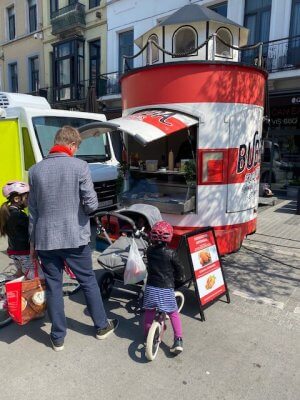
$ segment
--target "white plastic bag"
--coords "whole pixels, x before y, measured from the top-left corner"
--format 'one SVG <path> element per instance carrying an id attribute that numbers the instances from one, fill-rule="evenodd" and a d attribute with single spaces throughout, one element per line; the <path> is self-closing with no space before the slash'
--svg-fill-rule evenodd
<path id="1" fill-rule="evenodd" d="M 128 258 L 125 269 L 124 274 L 124 284 L 134 284 L 139 282 L 145 279 L 146 278 L 147 270 L 141 255 L 140 254 L 136 243 L 134 239 L 133 238 L 130 248 Z"/>

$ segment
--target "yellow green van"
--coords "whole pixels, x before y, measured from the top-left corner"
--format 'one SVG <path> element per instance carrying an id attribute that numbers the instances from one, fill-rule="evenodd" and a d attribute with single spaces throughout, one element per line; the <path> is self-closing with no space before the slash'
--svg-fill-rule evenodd
<path id="1" fill-rule="evenodd" d="M 52 109 L 46 99 L 42 97 L 14 93 L 0 92 L 0 186 L 11 180 L 22 180 L 27 181 L 29 168 L 48 154 L 53 143 L 54 137 L 58 129 L 65 125 L 70 125 L 82 130 L 94 123 L 103 126 L 101 134 L 86 134 L 76 156 L 88 162 L 99 202 L 99 209 L 114 209 L 117 205 L 116 183 L 118 171 L 118 162 L 115 156 L 110 134 L 105 122 L 107 118 L 102 114 Z M 6 200 L 0 192 L 0 204 Z"/>

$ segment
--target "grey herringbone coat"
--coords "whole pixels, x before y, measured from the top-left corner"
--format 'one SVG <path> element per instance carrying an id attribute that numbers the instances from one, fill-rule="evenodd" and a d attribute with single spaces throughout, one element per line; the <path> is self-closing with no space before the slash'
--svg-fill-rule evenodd
<path id="1" fill-rule="evenodd" d="M 82 245 L 88 244 L 90 240 L 90 224 L 88 214 L 96 210 L 98 206 L 98 202 L 96 193 L 94 189 L 88 165 L 85 161 L 69 156 L 64 153 L 53 153 L 29 169 L 29 175 L 30 192 L 29 197 L 29 217 L 30 221 L 29 228 L 30 237 L 31 241 L 35 243 L 35 249 L 40 250 L 49 250 L 71 248 L 76 248 Z"/>

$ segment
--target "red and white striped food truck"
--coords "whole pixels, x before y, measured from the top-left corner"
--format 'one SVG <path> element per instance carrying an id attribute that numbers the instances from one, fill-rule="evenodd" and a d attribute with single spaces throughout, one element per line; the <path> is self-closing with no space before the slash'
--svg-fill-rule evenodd
<path id="1" fill-rule="evenodd" d="M 206 62 L 184 62 L 144 67 L 125 74 L 121 80 L 123 105 L 123 117 L 112 121 L 120 125 L 120 129 L 127 133 L 127 150 L 129 155 L 130 173 L 127 189 L 123 194 L 123 201 L 125 205 L 140 203 L 152 204 L 160 209 L 163 217 L 173 225 L 175 234 L 174 247 L 182 234 L 197 228 L 210 226 L 214 228 L 220 253 L 225 254 L 238 250 L 244 238 L 256 230 L 259 185 L 260 154 L 266 74 L 263 70 L 257 68 L 234 63 Z M 193 162 L 195 166 L 195 177 L 189 175 L 188 164 L 193 171 Z"/>
<path id="2" fill-rule="evenodd" d="M 263 69 L 239 63 L 241 52 L 245 51 L 248 35 L 247 29 L 203 6 L 195 4 L 188 4 L 164 19 L 134 42 L 143 50 L 133 57 L 142 55 L 142 67 L 126 72 L 121 80 L 123 114 L 121 118 L 113 120 L 125 134 L 129 168 L 129 175 L 122 198 L 124 205 L 140 203 L 150 204 L 159 208 L 163 217 L 173 225 L 175 233 L 173 246 L 177 245 L 181 235 L 197 228 L 214 227 L 220 254 L 230 253 L 239 249 L 244 238 L 256 230 L 259 188 L 260 154 L 265 93 L 267 74 Z M 250 55 L 254 59 L 254 46 L 250 47 Z M 262 59 L 260 51 L 258 62 Z"/>

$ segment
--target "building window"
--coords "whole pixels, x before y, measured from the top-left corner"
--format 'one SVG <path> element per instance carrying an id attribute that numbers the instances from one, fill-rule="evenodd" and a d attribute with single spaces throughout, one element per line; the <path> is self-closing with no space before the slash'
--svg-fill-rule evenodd
<path id="1" fill-rule="evenodd" d="M 74 100 L 80 100 L 84 98 L 84 42 L 79 39 L 74 39 L 69 41 L 60 43 L 53 45 L 53 56 L 54 78 L 53 80 L 54 86 L 55 101 Z"/>
<path id="2" fill-rule="evenodd" d="M 245 9 L 244 26 L 249 29 L 249 33 L 248 42 L 249 45 L 257 44 L 259 42 L 268 42 L 269 40 L 270 23 L 271 13 L 271 6 L 272 0 L 245 0 Z M 242 52 L 242 61 L 248 64 L 258 64 L 258 56 L 259 52 L 258 49 L 248 50 L 249 51 Z M 263 59 L 262 61 L 264 64 L 267 58 L 268 50 L 268 44 L 263 45 Z"/>
<path id="3" fill-rule="evenodd" d="M 146 59 L 147 65 L 152 64 L 158 61 L 159 59 L 159 49 L 152 43 L 148 45 L 147 50 L 147 61 Z M 159 43 L 158 38 L 156 34 L 152 34 L 149 38 L 149 40 L 151 40 L 158 44 Z M 150 54 L 152 55 L 151 60 L 150 59 Z"/>
<path id="4" fill-rule="evenodd" d="M 18 91 L 18 78 L 17 63 L 11 63 L 13 64 L 9 64 L 9 77 L 10 87 L 10 91 L 13 92 L 17 93 Z"/>
<path id="5" fill-rule="evenodd" d="M 291 13 L 290 28 L 290 35 L 291 39 L 289 40 L 288 49 L 288 58 L 287 63 L 291 65 L 300 66 L 300 22 L 299 24 L 300 18 L 300 0 L 293 0 Z"/>
<path id="6" fill-rule="evenodd" d="M 58 11 L 59 7 L 58 0 L 50 0 L 50 18 L 54 12 Z"/>
<path id="7" fill-rule="evenodd" d="M 173 38 L 173 53 L 179 54 L 188 52 L 194 49 L 198 46 L 197 34 L 196 30 L 192 27 L 186 26 L 178 28 L 174 33 Z M 195 52 L 188 55 L 188 56 L 195 55 L 197 55 L 197 51 Z M 179 57 L 186 57 L 185 55 L 183 56 L 176 56 Z"/>
<path id="8" fill-rule="evenodd" d="M 90 84 L 95 86 L 97 96 L 99 96 L 100 75 L 101 55 L 101 43 L 100 39 L 88 43 L 90 44 L 89 45 L 89 72 Z"/>
<path id="9" fill-rule="evenodd" d="M 28 0 L 28 7 L 29 25 L 29 32 L 33 32 L 37 30 L 37 9 L 36 0 Z"/>
<path id="10" fill-rule="evenodd" d="M 8 23 L 8 34 L 9 40 L 13 40 L 15 37 L 15 13 L 13 5 L 12 7 L 11 7 L 7 9 Z"/>
<path id="11" fill-rule="evenodd" d="M 39 59 L 37 56 L 29 59 L 30 77 L 30 91 L 33 92 L 37 92 L 39 89 Z"/>
<path id="12" fill-rule="evenodd" d="M 131 56 L 133 55 L 133 30 L 128 30 L 130 31 L 123 32 L 119 34 L 119 72 L 123 72 L 123 57 L 124 55 Z M 125 64 L 124 67 L 124 71 L 128 70 L 133 68 L 133 59 L 127 59 Z"/>
<path id="13" fill-rule="evenodd" d="M 259 42 L 267 42 L 269 39 L 270 22 L 271 14 L 271 8 L 272 0 L 245 0 L 245 13 L 244 26 L 250 30 L 249 35 L 249 46 Z"/>
<path id="14" fill-rule="evenodd" d="M 100 1 L 102 0 L 89 0 L 89 7 L 90 9 L 96 7 L 100 5 Z"/>
<path id="15" fill-rule="evenodd" d="M 225 17 L 227 17 L 227 2 L 223 2 L 225 3 L 219 3 L 219 4 L 208 7 L 210 9 L 215 12 L 216 12 L 221 15 Z"/>
<path id="16" fill-rule="evenodd" d="M 216 32 L 218 36 L 216 39 L 216 48 L 215 55 L 220 57 L 231 58 L 232 58 L 232 48 L 228 46 L 223 43 L 224 42 L 232 46 L 233 42 L 233 38 L 232 34 L 229 29 L 225 28 L 219 28 Z M 217 38 L 220 37 L 223 41 L 223 42 Z"/>

